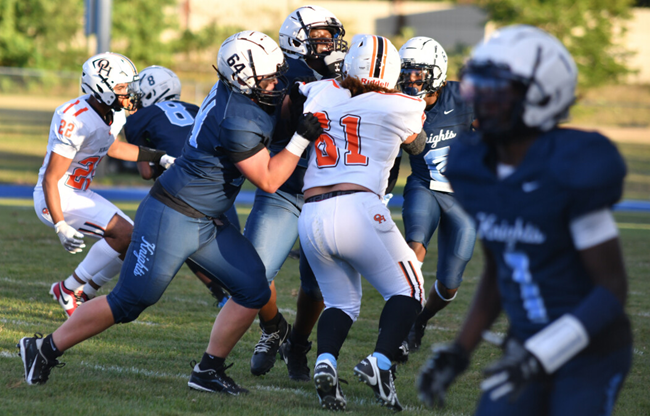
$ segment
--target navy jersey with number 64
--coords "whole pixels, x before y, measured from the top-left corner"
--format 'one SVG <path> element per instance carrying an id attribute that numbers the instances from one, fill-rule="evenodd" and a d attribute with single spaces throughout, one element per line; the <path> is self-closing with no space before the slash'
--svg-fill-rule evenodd
<path id="1" fill-rule="evenodd" d="M 164 151 L 169 155 L 175 157 L 180 156 L 185 142 L 190 132 L 199 107 L 193 104 L 177 101 L 164 101 L 141 109 L 127 118 L 127 122 L 124 128 L 126 139 L 130 144 L 145 146 Z"/>
<path id="2" fill-rule="evenodd" d="M 165 190 L 174 197 L 180 199 L 205 215 L 217 217 L 230 208 L 240 190 L 245 178 L 235 165 L 236 161 L 243 160 L 264 149 L 269 143 L 275 124 L 275 119 L 266 113 L 248 97 L 233 91 L 223 83 L 217 82 L 203 102 L 197 116 L 191 133 L 186 142 L 181 155 L 170 168 L 158 180 Z"/>
<path id="3" fill-rule="evenodd" d="M 525 340 L 562 315 L 573 311 L 595 286 L 582 264 L 579 252 L 573 244 L 569 225 L 573 220 L 591 212 L 612 206 L 621 197 L 623 182 L 626 171 L 624 161 L 613 144 L 601 134 L 568 129 L 554 129 L 541 135 L 531 146 L 522 162 L 510 176 L 498 180 L 496 175 L 490 148 L 481 142 L 477 133 L 469 133 L 451 148 L 446 174 L 455 192 L 455 197 L 476 222 L 478 236 L 494 257 L 497 267 L 498 285 L 503 307 L 510 321 L 512 335 L 521 340 Z"/>

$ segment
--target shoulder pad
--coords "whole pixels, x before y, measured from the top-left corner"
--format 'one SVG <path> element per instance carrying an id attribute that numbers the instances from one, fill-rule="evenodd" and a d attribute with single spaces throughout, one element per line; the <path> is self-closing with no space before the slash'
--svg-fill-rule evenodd
<path id="1" fill-rule="evenodd" d="M 555 129 L 545 134 L 552 134 L 555 148 L 551 162 L 554 172 L 559 183 L 571 189 L 594 189 L 621 185 L 626 172 L 625 162 L 612 142 L 600 133 L 569 129 Z"/>

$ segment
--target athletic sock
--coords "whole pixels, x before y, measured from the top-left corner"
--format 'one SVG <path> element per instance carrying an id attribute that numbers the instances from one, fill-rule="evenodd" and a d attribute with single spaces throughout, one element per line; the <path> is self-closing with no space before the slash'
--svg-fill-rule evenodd
<path id="1" fill-rule="evenodd" d="M 41 347 L 41 351 L 44 356 L 47 360 L 54 360 L 63 355 L 63 352 L 57 349 L 53 341 L 51 334 L 44 338 L 43 343 Z"/>
<path id="2" fill-rule="evenodd" d="M 335 357 L 331 354 L 327 353 L 324 353 L 317 356 L 316 365 L 320 362 L 326 360 L 330 362 L 335 369 L 337 368 L 337 361 Z"/>
<path id="3" fill-rule="evenodd" d="M 63 284 L 65 288 L 74 292 L 75 291 L 84 284 L 80 282 L 72 275 L 70 275 L 69 277 L 64 280 Z"/>
<path id="4" fill-rule="evenodd" d="M 207 353 L 204 353 L 200 363 L 199 362 L 199 367 L 201 370 L 216 369 L 222 368 L 225 362 L 225 358 L 223 358 L 211 355 Z"/>
<path id="5" fill-rule="evenodd" d="M 105 239 L 101 239 L 91 247 L 83 261 L 79 264 L 75 270 L 75 274 L 85 282 L 89 281 L 98 273 L 114 261 L 114 259 L 119 258 L 120 253 L 111 248 Z"/>
<path id="6" fill-rule="evenodd" d="M 390 369 L 392 364 L 390 359 L 383 354 L 378 352 L 375 352 L 371 355 L 376 358 L 377 358 L 378 367 L 382 370 L 388 370 Z"/>

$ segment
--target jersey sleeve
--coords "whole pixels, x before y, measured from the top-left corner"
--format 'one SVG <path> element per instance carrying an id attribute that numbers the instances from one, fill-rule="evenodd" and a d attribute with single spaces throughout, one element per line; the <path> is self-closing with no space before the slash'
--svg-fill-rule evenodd
<path id="1" fill-rule="evenodd" d="M 424 111 L 426 103 L 421 99 L 400 94 L 396 94 L 395 97 L 400 99 L 396 104 L 391 107 L 395 117 L 401 125 L 400 130 L 404 133 L 400 136 L 400 140 L 403 142 L 412 135 L 421 131 L 426 118 Z"/>
<path id="2" fill-rule="evenodd" d="M 66 158 L 73 159 L 76 154 L 80 149 L 86 135 L 84 131 L 84 127 L 73 114 L 61 114 L 55 113 L 51 126 L 50 137 L 52 151 Z"/>
<path id="3" fill-rule="evenodd" d="M 616 148 L 608 139 L 597 133 L 589 133 L 574 131 L 572 137 L 564 138 L 563 142 L 566 146 L 555 161 L 558 181 L 568 188 L 568 192 L 570 196 L 569 217 L 572 220 L 594 211 L 604 208 L 609 208 L 621 198 L 623 190 L 623 181 L 626 174 L 625 162 Z"/>
<path id="4" fill-rule="evenodd" d="M 262 149 L 265 148 L 264 144 L 269 139 L 264 137 L 263 133 L 257 124 L 249 120 L 238 117 L 230 117 L 223 120 L 220 129 L 220 136 L 219 138 L 220 146 L 235 162 L 243 160 L 255 154 Z"/>

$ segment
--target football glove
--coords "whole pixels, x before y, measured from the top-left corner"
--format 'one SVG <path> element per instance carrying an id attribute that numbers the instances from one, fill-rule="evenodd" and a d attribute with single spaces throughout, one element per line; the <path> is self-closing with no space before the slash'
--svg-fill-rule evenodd
<path id="1" fill-rule="evenodd" d="M 431 407 L 436 406 L 443 407 L 447 390 L 453 381 L 466 370 L 469 364 L 469 355 L 459 344 L 451 344 L 434 347 L 432 355 L 421 369 L 417 382 L 419 397 L 422 402 Z"/>
<path id="2" fill-rule="evenodd" d="M 325 56 L 323 60 L 328 72 L 326 78 L 335 78 L 340 77 L 342 71 L 343 63 L 346 53 L 341 51 L 332 51 L 329 55 Z"/>
<path id="3" fill-rule="evenodd" d="M 520 342 L 513 338 L 509 338 L 505 343 L 503 356 L 497 361 L 493 363 L 484 369 L 484 374 L 489 377 L 481 383 L 481 388 L 484 392 L 488 392 L 491 400 L 495 401 L 506 395 L 510 394 L 510 399 L 515 401 L 526 385 L 531 381 L 542 377 L 545 373 L 538 359 L 529 352 Z"/>
<path id="4" fill-rule="evenodd" d="M 319 138 L 323 131 L 320 122 L 317 117 L 310 113 L 304 113 L 300 118 L 296 129 L 296 133 L 302 137 L 310 142 L 314 142 Z"/>
<path id="5" fill-rule="evenodd" d="M 77 254 L 75 253 L 81 252 L 85 245 L 83 241 L 84 235 L 72 227 L 63 220 L 55 224 L 55 230 L 62 244 L 66 250 L 72 254 Z"/>
<path id="6" fill-rule="evenodd" d="M 169 169 L 175 162 L 175 157 L 170 156 L 166 154 L 164 154 L 161 158 L 159 162 L 159 165 L 163 167 L 165 169 Z"/>

